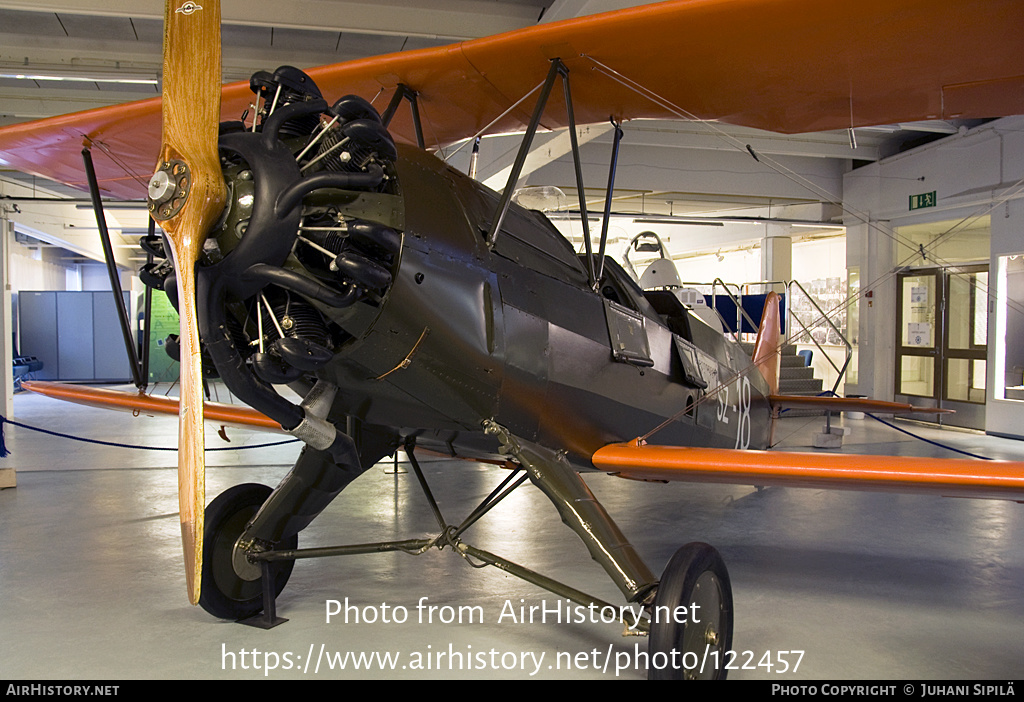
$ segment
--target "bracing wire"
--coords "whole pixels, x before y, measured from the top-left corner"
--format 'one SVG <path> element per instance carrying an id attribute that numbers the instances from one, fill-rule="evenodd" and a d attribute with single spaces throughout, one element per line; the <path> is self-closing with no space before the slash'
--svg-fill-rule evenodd
<path id="1" fill-rule="evenodd" d="M 749 154 L 759 163 L 806 189 L 827 203 L 839 206 L 844 212 L 899 245 L 910 249 L 913 253 L 899 261 L 890 271 L 871 281 L 861 283 L 860 290 L 826 312 L 810 324 L 817 325 L 857 302 L 863 293 L 893 278 L 919 256 L 926 256 L 955 275 L 966 275 L 957 270 L 963 266 L 942 259 L 934 251 L 945 241 L 1002 205 L 1024 194 L 1024 178 L 1020 179 L 962 218 L 925 245 L 912 241 L 898 232 L 871 219 L 869 214 L 849 205 L 839 197 L 766 154 L 762 154 L 708 120 L 702 119 L 591 56 L 583 55 L 604 75 L 683 120 L 699 123 L 705 129 L 737 150 Z M 640 443 L 686 414 L 692 412 L 696 406 L 714 397 L 723 388 L 756 367 L 751 360 L 747 366 L 714 388 L 710 388 L 702 398 L 636 440 Z M 973 284 L 990 298 L 995 295 L 990 286 L 975 280 Z M 1024 304 L 1008 300 L 1008 305 L 1017 312 L 1024 313 Z"/>

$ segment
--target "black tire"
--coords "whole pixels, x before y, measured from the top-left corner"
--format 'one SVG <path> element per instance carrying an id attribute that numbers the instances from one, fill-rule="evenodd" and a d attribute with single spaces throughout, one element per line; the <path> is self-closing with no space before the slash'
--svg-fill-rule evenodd
<path id="1" fill-rule="evenodd" d="M 225 490 L 206 508 L 205 517 L 202 580 L 199 604 L 206 611 L 217 618 L 237 620 L 255 615 L 263 609 L 262 579 L 246 580 L 237 575 L 232 564 L 232 556 L 235 543 L 259 508 L 273 491 L 270 487 L 258 484 L 241 484 Z M 294 566 L 294 560 L 274 562 L 271 567 L 275 598 L 284 589 Z M 297 548 L 297 534 L 277 545 L 284 550 Z"/>
<path id="2" fill-rule="evenodd" d="M 649 680 L 726 679 L 727 652 L 731 650 L 733 627 L 733 601 L 729 576 L 720 554 L 708 544 L 695 542 L 685 545 L 677 551 L 667 565 L 656 594 L 649 638 Z M 686 608 L 685 617 L 681 608 Z"/>

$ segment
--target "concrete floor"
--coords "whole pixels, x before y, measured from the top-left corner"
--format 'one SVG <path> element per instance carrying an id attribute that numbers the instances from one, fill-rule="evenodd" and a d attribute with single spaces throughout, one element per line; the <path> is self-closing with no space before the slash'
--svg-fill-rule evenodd
<path id="1" fill-rule="evenodd" d="M 174 454 L 98 447 L 5 426 L 9 455 L 0 466 L 17 468 L 17 488 L 0 491 L 0 677 L 12 679 L 291 678 L 644 678 L 635 651 L 646 652 L 646 639 L 624 638 L 617 624 L 498 621 L 509 606 L 556 606 L 560 599 L 492 568 L 472 569 L 448 549 L 417 556 L 389 553 L 299 562 L 277 606 L 288 622 L 267 632 L 216 619 L 187 603 L 180 553 Z M 764 679 L 781 682 L 809 679 L 1016 679 L 1024 676 L 1024 505 L 1004 502 L 820 490 L 642 483 L 593 474 L 587 482 L 656 573 L 683 542 L 705 540 L 721 550 L 732 579 L 736 611 L 734 649 L 740 653 L 730 679 Z M 622 596 L 539 492 L 527 484 L 467 533 L 466 540 L 616 604 Z M 428 536 L 437 528 L 411 473 L 394 474 L 382 463 L 357 480 L 300 537 L 300 547 Z M 90 438 L 152 446 L 173 446 L 176 422 L 75 407 L 25 393 L 15 397 L 15 420 Z M 435 459 L 424 464 L 432 488 L 449 521 L 458 521 L 504 477 L 499 468 Z M 273 448 L 209 453 L 208 498 L 242 481 L 276 484 L 298 453 L 296 444 Z M 848 421 L 847 451 L 896 455 L 949 455 L 868 419 Z M 1024 459 L 1024 442 L 905 424 L 916 431 L 992 457 Z M 395 664 L 364 669 L 329 669 L 327 653 L 395 654 Z M 780 433 L 787 448 L 806 450 L 822 419 L 785 419 Z M 347 600 L 362 621 L 326 618 L 327 602 Z M 233 446 L 265 442 L 269 435 L 227 430 Z M 435 607 L 433 625 L 419 622 L 419 602 Z M 474 611 L 477 620 L 437 620 Z M 789 662 L 790 671 L 779 673 L 779 656 Z M 207 446 L 227 445 L 213 434 Z"/>

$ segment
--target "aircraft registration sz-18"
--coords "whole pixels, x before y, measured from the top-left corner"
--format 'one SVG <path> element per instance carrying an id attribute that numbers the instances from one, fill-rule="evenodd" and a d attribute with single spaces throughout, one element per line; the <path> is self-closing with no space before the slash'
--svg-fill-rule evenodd
<path id="1" fill-rule="evenodd" d="M 778 394 L 780 314 L 777 296 L 768 295 L 752 356 L 691 312 L 671 290 L 643 291 L 600 245 L 578 253 L 543 215 L 512 203 L 512 191 L 536 130 L 600 121 L 689 115 L 793 133 L 954 115 L 987 117 L 1024 113 L 1022 51 L 994 52 L 991 46 L 1019 46 L 1024 6 L 1016 2 L 899 1 L 899 22 L 872 24 L 871 17 L 894 12 L 892 1 L 834 5 L 800 0 L 670 2 L 520 30 L 497 37 L 309 70 L 286 67 L 254 74 L 249 84 L 220 86 L 219 2 L 186 3 L 189 13 L 169 0 L 166 13 L 164 98 L 0 129 L 0 158 L 13 167 L 83 186 L 82 145 L 97 151 L 95 190 L 120 197 L 148 196 L 150 211 L 167 233 L 146 243 L 165 260 L 147 269 L 148 280 L 175 296 L 181 319 L 182 384 L 179 483 L 188 595 L 215 617 L 276 624 L 274 605 L 298 558 L 392 550 L 419 552 L 441 546 L 528 580 L 582 607 L 608 604 L 468 544 L 463 531 L 526 479 L 542 491 L 631 605 L 647 613 L 635 628 L 649 634 L 650 653 L 711 651 L 719 662 L 732 650 L 733 601 L 727 567 L 714 547 L 697 541 L 681 547 L 660 576 L 650 569 L 583 482 L 578 471 L 602 471 L 628 478 L 924 492 L 969 497 L 1024 500 L 1024 464 L 772 452 L 772 426 L 781 408 L 806 404 L 834 410 L 914 412 L 909 405 L 853 399 L 788 397 Z M 421 482 L 418 451 L 505 464 L 510 477 L 460 526 L 443 523 L 436 537 L 353 546 L 298 549 L 298 535 L 362 471 L 404 447 Z M 288 432 L 306 444 L 293 469 L 276 488 L 242 484 L 205 503 L 202 375 L 214 373 L 251 409 L 219 409 L 221 420 Z M 490 131 L 526 130 L 516 165 L 500 196 L 425 150 L 419 112 L 429 111 L 440 146 Z M 34 382 L 26 389 L 106 406 L 142 406 L 138 396 Z M 705 614 L 699 621 L 652 620 L 649 612 L 684 607 Z M 847 28 L 838 46 L 811 28 L 827 22 Z M 382 115 L 366 100 L 383 90 L 393 97 Z M 692 677 L 691 671 L 651 669 L 651 677 Z M 304 399 L 297 405 L 274 388 L 286 384 Z M 724 664 L 704 671 L 706 677 L 725 678 Z M 805 33 L 782 50 L 778 37 Z M 176 402 L 143 410 L 177 412 Z M 886 69 L 900 55 L 899 80 Z M 825 60 L 837 62 L 834 74 L 817 68 Z M 971 22 L 954 21 L 972 4 Z M 242 120 L 254 92 L 257 108 Z"/>

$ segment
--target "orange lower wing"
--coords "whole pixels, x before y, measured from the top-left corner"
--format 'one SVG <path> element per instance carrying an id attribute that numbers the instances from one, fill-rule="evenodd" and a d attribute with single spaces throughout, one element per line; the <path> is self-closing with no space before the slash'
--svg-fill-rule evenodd
<path id="1" fill-rule="evenodd" d="M 625 444 L 606 445 L 594 454 L 591 461 L 599 470 L 639 480 L 704 482 L 766 486 L 781 486 L 936 494 L 950 496 L 1024 501 L 1024 462 L 993 461 L 820 453 L 804 453 Z"/>
<path id="2" fill-rule="evenodd" d="M 160 397 L 131 392 L 53 382 L 23 381 L 21 385 L 24 389 L 53 398 L 100 408 L 136 412 L 149 415 L 159 414 L 177 416 L 179 412 L 179 399 L 172 397 Z M 204 416 L 209 422 L 265 431 L 285 433 L 280 424 L 268 417 L 248 407 L 208 402 L 204 406 Z"/>

